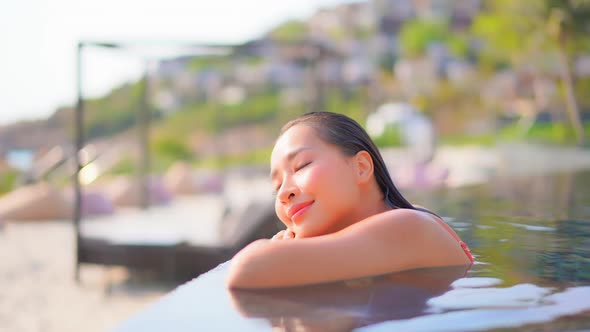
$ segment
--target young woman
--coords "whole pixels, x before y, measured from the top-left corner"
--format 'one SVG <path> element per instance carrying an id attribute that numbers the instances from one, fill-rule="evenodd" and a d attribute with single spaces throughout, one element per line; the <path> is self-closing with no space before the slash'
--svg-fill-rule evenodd
<path id="1" fill-rule="evenodd" d="M 227 285 L 232 288 L 268 288 L 294 286 L 357 278 L 419 268 L 471 264 L 473 260 L 468 248 L 441 218 L 427 210 L 413 206 L 399 192 L 394 185 L 379 151 L 363 128 L 355 121 L 341 114 L 322 112 L 304 114 L 284 125 L 272 153 L 271 162 L 271 178 L 276 193 L 275 208 L 278 218 L 288 227 L 271 238 L 255 241 L 236 254 L 231 262 Z"/>

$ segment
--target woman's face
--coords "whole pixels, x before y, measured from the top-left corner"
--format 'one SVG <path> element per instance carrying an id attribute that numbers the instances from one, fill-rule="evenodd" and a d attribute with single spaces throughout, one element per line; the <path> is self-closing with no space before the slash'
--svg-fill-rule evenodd
<path id="1" fill-rule="evenodd" d="M 278 139 L 273 150 L 271 160 L 271 174 L 273 186 L 276 192 L 275 209 L 278 217 L 298 238 L 311 237 L 335 232 L 347 226 L 355 217 L 355 209 L 358 205 L 361 197 L 356 179 L 353 158 L 344 155 L 338 147 L 324 142 L 318 136 L 315 129 L 305 124 L 299 124 L 290 128 Z"/>

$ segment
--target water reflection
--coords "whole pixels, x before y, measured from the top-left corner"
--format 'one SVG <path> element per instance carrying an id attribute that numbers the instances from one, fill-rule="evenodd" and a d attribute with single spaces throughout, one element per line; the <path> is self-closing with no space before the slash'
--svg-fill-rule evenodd
<path id="1" fill-rule="evenodd" d="M 274 330 L 281 331 L 344 331 L 385 321 L 405 319 L 423 315 L 428 307 L 427 300 L 445 293 L 450 289 L 452 283 L 466 274 L 467 267 L 462 266 L 410 271 L 382 276 L 328 284 L 283 289 L 263 290 L 231 290 L 230 294 L 234 306 L 243 316 L 251 318 L 264 318 L 270 322 Z"/>
<path id="2" fill-rule="evenodd" d="M 590 330 L 590 199 L 590 172 L 579 173 L 512 179 L 498 179 L 487 184 L 450 190 L 410 193 L 412 200 L 443 215 L 469 245 L 476 257 L 476 261 L 467 274 L 464 268 L 425 269 L 345 282 L 285 289 L 248 291 L 227 291 L 223 285 L 227 270 L 227 263 L 186 284 L 152 309 L 128 323 L 122 331 L 196 330 L 249 331 L 269 330 L 284 331 L 347 331 L 355 329 L 379 331 L 515 331 L 525 330 L 562 331 Z"/>
<path id="3" fill-rule="evenodd" d="M 551 242 L 545 244 L 545 248 L 539 251 L 534 268 L 532 272 L 537 274 L 544 279 L 560 283 L 565 283 L 579 285 L 590 283 L 590 222 L 583 220 L 562 220 L 557 222 L 556 234 L 551 238 Z"/>
<path id="4" fill-rule="evenodd" d="M 470 246 L 479 263 L 470 273 L 475 276 L 485 276 L 499 278 L 509 285 L 526 282 L 542 285 L 564 287 L 587 284 L 590 280 L 590 172 L 578 172 L 529 177 L 498 179 L 486 184 L 445 191 L 410 193 L 413 199 L 445 216 L 453 216 L 447 220 Z"/>
<path id="5" fill-rule="evenodd" d="M 441 311 L 437 314 L 425 315 L 414 318 L 386 322 L 374 325 L 362 330 L 371 331 L 426 331 L 430 332 L 441 331 L 488 331 L 500 328 L 511 328 L 501 331 L 522 331 L 521 326 L 529 325 L 527 330 L 551 331 L 580 330 L 590 326 L 587 321 L 580 320 L 573 323 L 558 320 L 558 318 L 580 314 L 590 310 L 590 303 L 587 299 L 590 295 L 590 287 L 578 287 L 570 288 L 564 291 L 551 294 L 552 289 L 540 287 L 529 284 L 521 284 L 508 288 L 459 289 L 450 291 L 440 297 L 429 300 L 429 304 L 433 306 L 433 311 Z M 448 311 L 448 309 L 463 309 Z"/>

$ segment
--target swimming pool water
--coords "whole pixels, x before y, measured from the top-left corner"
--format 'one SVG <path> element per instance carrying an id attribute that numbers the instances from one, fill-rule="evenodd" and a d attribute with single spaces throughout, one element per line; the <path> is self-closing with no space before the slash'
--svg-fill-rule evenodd
<path id="1" fill-rule="evenodd" d="M 476 262 L 471 268 L 457 267 L 418 270 L 343 282 L 278 290 L 228 291 L 223 284 L 228 262 L 180 287 L 152 306 L 122 324 L 118 331 L 155 331 L 164 330 L 187 331 L 201 330 L 246 331 L 346 331 L 350 330 L 377 331 L 578 331 L 590 329 L 590 171 L 543 176 L 496 179 L 486 184 L 427 192 L 407 192 L 409 199 L 443 216 L 469 246 L 476 257 Z"/>

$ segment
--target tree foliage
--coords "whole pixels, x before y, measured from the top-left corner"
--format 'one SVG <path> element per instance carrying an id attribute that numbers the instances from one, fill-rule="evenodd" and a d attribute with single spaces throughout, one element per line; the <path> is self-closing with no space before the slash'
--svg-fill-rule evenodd
<path id="1" fill-rule="evenodd" d="M 441 21 L 432 21 L 415 19 L 408 21 L 404 24 L 400 32 L 399 40 L 403 55 L 409 57 L 416 57 L 422 55 L 426 52 L 428 45 L 433 42 L 442 42 L 446 41 L 449 35 L 448 23 Z"/>
<path id="2" fill-rule="evenodd" d="M 429 45 L 435 42 L 444 43 L 453 55 L 460 57 L 464 57 L 468 51 L 467 37 L 463 34 L 458 32 L 452 32 L 446 20 L 432 20 L 415 19 L 406 22 L 401 28 L 399 40 L 403 55 L 407 57 L 417 57 L 425 54 Z"/>
<path id="3" fill-rule="evenodd" d="M 526 66 L 529 70 L 533 69 L 537 75 L 543 75 L 543 63 L 551 62 L 555 64 L 548 75 L 558 75 L 563 87 L 565 107 L 572 126 L 581 145 L 584 140 L 584 132 L 575 94 L 575 78 L 572 72 L 572 61 L 582 50 L 587 49 L 590 30 L 590 0 L 535 0 L 521 1 L 495 0 L 486 2 L 486 10 L 477 17 L 471 31 L 481 40 L 480 57 L 482 63 L 496 65 L 505 61 L 517 68 Z"/>
<path id="4" fill-rule="evenodd" d="M 294 42 L 304 40 L 307 34 L 307 27 L 305 22 L 298 20 L 291 20 L 284 23 L 273 29 L 270 33 L 271 38 L 277 41 L 288 42 Z"/>
<path id="5" fill-rule="evenodd" d="M 476 17 L 471 29 L 472 34 L 481 41 L 479 52 L 482 60 L 488 64 L 508 62 L 516 66 L 528 63 L 532 60 L 539 59 L 538 55 L 555 50 L 560 39 L 564 38 L 568 43 L 568 53 L 573 54 L 584 48 L 588 47 L 588 36 L 590 32 L 590 0 L 527 0 L 521 1 L 499 0 L 485 1 L 485 10 Z"/>

